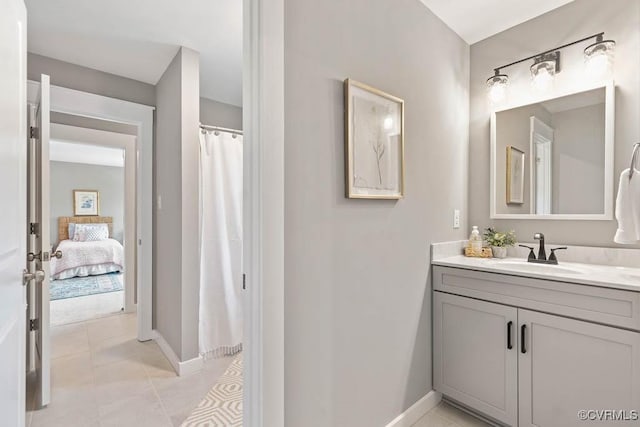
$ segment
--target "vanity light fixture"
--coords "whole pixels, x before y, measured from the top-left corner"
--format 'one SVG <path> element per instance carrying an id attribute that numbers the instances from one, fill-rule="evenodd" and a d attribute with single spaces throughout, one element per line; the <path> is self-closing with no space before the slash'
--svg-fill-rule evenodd
<path id="1" fill-rule="evenodd" d="M 601 74 L 609 68 L 612 61 L 615 41 L 611 40 L 604 40 L 604 33 L 602 32 L 563 45 L 507 64 L 494 69 L 494 75 L 487 80 L 488 94 L 490 100 L 493 104 L 503 102 L 507 95 L 508 75 L 501 72 L 502 69 L 530 60 L 535 60 L 530 67 L 534 88 L 544 90 L 549 88 L 553 82 L 554 77 L 560 70 L 560 50 L 573 45 L 592 39 L 596 42 L 586 47 L 584 53 L 588 71 L 592 74 Z"/>
<path id="2" fill-rule="evenodd" d="M 509 83 L 508 76 L 505 74 L 500 74 L 498 69 L 496 68 L 494 76 L 490 77 L 486 82 L 488 91 L 488 95 L 491 102 L 495 104 L 502 103 L 506 99 L 507 91 L 507 87 Z"/>
<path id="3" fill-rule="evenodd" d="M 556 73 L 560 72 L 560 51 L 554 51 L 556 52 L 546 53 L 534 58 L 534 63 L 530 68 L 534 88 L 540 91 L 546 91 L 551 88 Z"/>
<path id="4" fill-rule="evenodd" d="M 585 64 L 588 73 L 595 77 L 601 77 L 609 73 L 612 65 L 615 49 L 615 41 L 611 40 L 604 40 L 603 34 L 596 35 L 596 42 L 588 46 L 584 50 Z"/>

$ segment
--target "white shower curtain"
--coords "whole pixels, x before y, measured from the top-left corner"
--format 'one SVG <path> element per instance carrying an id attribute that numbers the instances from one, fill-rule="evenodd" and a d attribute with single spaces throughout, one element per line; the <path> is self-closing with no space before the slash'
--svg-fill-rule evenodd
<path id="1" fill-rule="evenodd" d="M 221 132 L 200 132 L 200 229 L 201 233 L 200 255 L 201 265 L 199 323 L 199 351 L 205 358 L 232 355 L 242 350 L 242 238 L 242 136 Z"/>

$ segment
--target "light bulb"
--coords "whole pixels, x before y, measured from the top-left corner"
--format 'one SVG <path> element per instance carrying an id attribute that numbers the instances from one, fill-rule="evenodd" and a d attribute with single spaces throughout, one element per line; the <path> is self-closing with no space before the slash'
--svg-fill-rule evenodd
<path id="1" fill-rule="evenodd" d="M 607 74 L 609 67 L 609 61 L 607 56 L 603 54 L 599 54 L 589 58 L 586 63 L 586 66 L 588 74 L 593 77 L 601 77 Z"/>
<path id="2" fill-rule="evenodd" d="M 491 104 L 495 105 L 503 103 L 506 100 L 507 96 L 508 76 L 504 74 L 499 74 L 497 69 L 496 74 L 488 79 L 487 78 L 488 97 Z"/>
<path id="3" fill-rule="evenodd" d="M 538 70 L 537 74 L 533 78 L 533 85 L 537 90 L 542 91 L 546 91 L 550 89 L 553 85 L 554 77 L 546 68 L 543 67 Z"/>
<path id="4" fill-rule="evenodd" d="M 496 104 L 500 103 L 504 101 L 506 97 L 506 89 L 505 85 L 499 84 L 497 84 L 492 86 L 489 90 L 489 97 L 491 102 L 495 104 Z"/>

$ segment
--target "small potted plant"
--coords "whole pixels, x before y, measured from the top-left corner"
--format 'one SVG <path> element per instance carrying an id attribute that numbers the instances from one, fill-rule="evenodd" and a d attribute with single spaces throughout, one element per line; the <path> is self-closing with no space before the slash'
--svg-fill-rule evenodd
<path id="1" fill-rule="evenodd" d="M 505 233 L 496 231 L 494 228 L 490 227 L 485 229 L 483 237 L 492 250 L 493 257 L 498 258 L 505 258 L 507 255 L 507 247 L 516 245 L 516 236 L 513 230 Z"/>

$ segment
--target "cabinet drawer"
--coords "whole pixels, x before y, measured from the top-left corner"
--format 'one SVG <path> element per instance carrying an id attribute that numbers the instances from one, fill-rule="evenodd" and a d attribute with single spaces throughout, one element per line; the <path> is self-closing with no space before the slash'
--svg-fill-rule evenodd
<path id="1" fill-rule="evenodd" d="M 450 267 L 433 266 L 433 289 L 445 292 L 561 315 L 640 331 L 640 293 L 564 282 L 528 278 L 504 274 L 490 273 Z"/>

